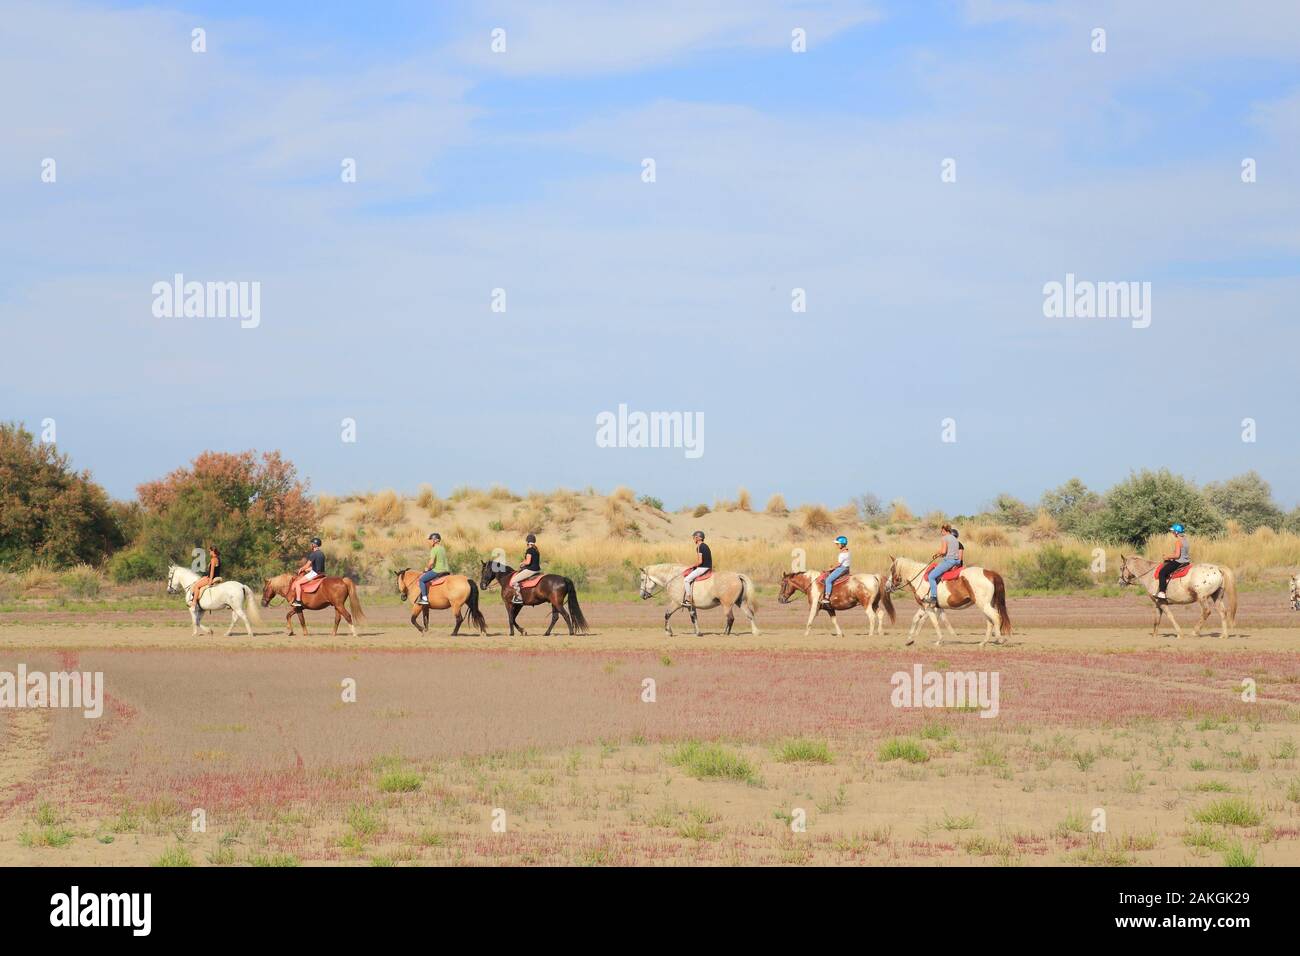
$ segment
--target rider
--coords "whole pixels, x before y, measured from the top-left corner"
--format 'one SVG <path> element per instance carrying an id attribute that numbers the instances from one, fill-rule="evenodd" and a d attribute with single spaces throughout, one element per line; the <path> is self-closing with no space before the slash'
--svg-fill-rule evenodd
<path id="1" fill-rule="evenodd" d="M 835 542 L 839 548 L 839 553 L 837 557 L 837 565 L 827 571 L 824 580 L 825 593 L 820 602 L 822 607 L 829 608 L 831 595 L 834 584 L 840 578 L 850 574 L 850 552 L 848 546 L 848 539 L 843 535 L 836 537 Z"/>
<path id="2" fill-rule="evenodd" d="M 708 545 L 704 543 L 705 535 L 703 531 L 693 531 L 692 539 L 696 546 L 697 560 L 695 564 L 690 567 L 684 577 L 684 588 L 683 603 L 690 606 L 693 602 L 691 585 L 694 580 L 713 569 L 711 551 Z"/>
<path id="3" fill-rule="evenodd" d="M 206 575 L 200 578 L 194 583 L 192 591 L 192 606 L 198 605 L 201 592 L 206 587 L 220 582 L 222 569 L 222 565 L 218 549 L 214 545 L 208 548 L 209 564 Z"/>
<path id="4" fill-rule="evenodd" d="M 1156 597 L 1160 600 L 1166 599 L 1166 590 L 1169 578 L 1174 573 L 1190 563 L 1190 554 L 1183 524 L 1174 522 L 1170 527 L 1173 537 L 1173 553 L 1165 558 L 1158 571 L 1159 587 Z"/>
<path id="5" fill-rule="evenodd" d="M 540 554 L 536 544 L 536 535 L 530 532 L 526 537 L 526 550 L 519 569 L 512 576 L 509 583 L 515 588 L 512 600 L 513 604 L 523 604 L 523 590 L 521 586 L 521 582 L 536 575 L 540 574 Z"/>
<path id="6" fill-rule="evenodd" d="M 429 535 L 427 540 L 431 542 L 431 548 L 429 560 L 424 571 L 419 578 L 420 595 L 416 603 L 428 606 L 428 589 L 432 582 L 450 573 L 446 549 L 442 542 L 440 534 L 435 532 Z"/>
<path id="7" fill-rule="evenodd" d="M 938 583 L 943 574 L 962 563 L 964 548 L 948 522 L 941 524 L 942 535 L 939 550 L 930 557 L 937 562 L 927 577 L 930 585 L 930 592 L 926 603 L 932 607 L 938 607 Z"/>
<path id="8" fill-rule="evenodd" d="M 319 537 L 313 537 L 311 541 L 311 550 L 301 566 L 295 571 L 295 575 L 291 582 L 289 590 L 292 606 L 299 608 L 304 607 L 301 597 L 301 586 L 307 582 L 324 575 L 325 567 L 325 560 Z"/>

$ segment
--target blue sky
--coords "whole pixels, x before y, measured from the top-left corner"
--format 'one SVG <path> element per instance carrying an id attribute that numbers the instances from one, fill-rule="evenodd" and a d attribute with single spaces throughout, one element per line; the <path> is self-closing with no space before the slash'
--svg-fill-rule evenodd
<path id="1" fill-rule="evenodd" d="M 207 449 L 281 448 L 321 492 L 505 483 L 514 489 L 630 485 L 676 506 L 749 491 L 833 503 L 867 491 L 954 513 L 975 510 L 1003 490 L 1028 498 L 1075 475 L 1103 489 L 1135 468 L 1166 466 L 1204 482 L 1256 468 L 1288 507 L 1300 499 L 1292 440 L 1300 207 L 1300 8 L 1290 4 L 1012 2 L 673 2 L 608 4 L 10 3 L 0 40 L 1 126 L 0 316 L 9 360 L 0 383 L 0 418 L 56 422 L 59 445 L 120 497 Z M 1152 282 L 1153 322 L 1045 319 L 1041 287 L 1070 273 L 1092 280 Z M 179 272 L 194 280 L 261 282 L 262 323 L 152 317 L 150 286 Z M 595 446 L 595 417 L 624 403 L 635 410 L 701 412 L 706 453 Z M 357 159 L 358 183 L 339 182 L 342 158 Z M 491 289 L 507 289 L 507 313 L 490 312 Z M 190 52 L 192 28 L 207 30 L 207 53 Z M 790 311 L 793 287 L 807 289 L 808 312 Z M 58 161 L 57 183 L 39 181 L 44 157 Z M 1242 158 L 1256 159 L 1258 182 L 1240 182 Z M 793 28 L 807 30 L 808 52 L 790 52 Z M 957 159 L 957 182 L 940 182 L 940 162 Z M 357 420 L 357 442 L 340 441 L 342 418 Z M 506 53 L 488 49 L 494 27 L 506 30 Z M 941 442 L 942 419 L 956 419 L 957 442 Z M 1106 29 L 1106 53 L 1090 51 L 1093 28 Z M 640 181 L 643 158 L 656 160 L 657 182 Z M 1257 420 L 1257 442 L 1240 441 L 1245 417 Z"/>

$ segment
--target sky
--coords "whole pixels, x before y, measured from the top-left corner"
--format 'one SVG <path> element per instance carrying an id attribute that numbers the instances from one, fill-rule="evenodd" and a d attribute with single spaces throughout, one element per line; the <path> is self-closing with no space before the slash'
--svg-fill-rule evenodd
<path id="1" fill-rule="evenodd" d="M 1257 469 L 1286 508 L 1300 501 L 1294 422 L 1300 244 L 1300 5 L 1289 2 L 815 2 L 413 3 L 84 3 L 7 1 L 0 25 L 0 419 L 53 425 L 57 446 L 120 498 L 207 450 L 281 449 L 318 493 L 502 484 L 515 490 L 629 486 L 675 507 L 749 492 L 836 505 L 864 492 L 951 514 L 975 512 L 1003 491 L 1029 500 L 1074 476 L 1101 490 L 1139 469 L 1166 467 L 1202 483 Z M 1149 283 L 1150 320 L 1045 316 L 1043 287 L 1070 274 L 1083 281 Z M 599 446 L 597 417 L 625 405 L 632 412 L 683 412 L 704 421 L 701 450 Z M 255 328 L 230 317 L 155 315 L 155 282 L 257 282 L 261 306 Z"/>

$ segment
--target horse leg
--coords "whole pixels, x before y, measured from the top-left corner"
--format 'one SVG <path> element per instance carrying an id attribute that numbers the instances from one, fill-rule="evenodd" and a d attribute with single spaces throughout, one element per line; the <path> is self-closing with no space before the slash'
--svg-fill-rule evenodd
<path id="1" fill-rule="evenodd" d="M 294 636 L 293 619 L 297 611 L 291 605 L 288 613 L 286 617 L 286 623 L 288 632 L 288 636 Z"/>
<path id="2" fill-rule="evenodd" d="M 928 610 L 929 617 L 934 626 L 937 635 L 936 646 L 941 646 L 943 635 L 941 627 L 942 610 Z"/>
<path id="3" fill-rule="evenodd" d="M 463 611 L 464 607 L 464 602 L 452 606 L 454 617 L 454 626 L 451 636 L 458 636 L 459 631 L 464 619 Z"/>
<path id="4" fill-rule="evenodd" d="M 1160 622 L 1162 615 L 1161 607 L 1158 601 L 1154 603 L 1154 618 L 1152 634 L 1151 636 L 1154 638 L 1158 637 L 1158 631 Z"/>
<path id="5" fill-rule="evenodd" d="M 839 624 L 836 612 L 834 608 L 829 608 L 827 612 L 832 622 L 837 637 L 843 637 L 843 632 Z"/>
<path id="6" fill-rule="evenodd" d="M 728 610 L 725 623 L 724 636 L 730 636 L 734 622 L 734 605 L 728 607 Z"/>
<path id="7" fill-rule="evenodd" d="M 557 607 L 560 615 L 567 625 L 570 636 L 576 634 L 576 628 L 572 619 L 562 603 Z"/>
<path id="8" fill-rule="evenodd" d="M 1202 628 L 1211 615 L 1211 607 L 1207 599 L 1202 598 L 1198 598 L 1198 603 L 1200 607 L 1201 613 L 1200 617 L 1194 629 L 1194 637 L 1200 637 Z"/>
<path id="9" fill-rule="evenodd" d="M 308 631 L 305 619 L 305 609 L 296 609 L 299 621 L 302 627 L 304 636 L 308 636 Z"/>
<path id="10" fill-rule="evenodd" d="M 918 608 L 909 627 L 908 638 L 904 646 L 909 646 L 913 644 L 917 633 L 925 615 L 925 608 Z"/>
<path id="11" fill-rule="evenodd" d="M 811 626 L 816 616 L 820 609 L 818 601 L 812 596 L 810 591 L 810 613 L 806 625 L 805 636 L 809 636 L 811 632 Z"/>
<path id="12" fill-rule="evenodd" d="M 1182 634 L 1181 629 L 1169 608 L 1163 608 L 1164 613 L 1168 618 L 1175 629 L 1176 639 L 1181 639 Z"/>
<path id="13" fill-rule="evenodd" d="M 229 637 L 233 632 L 234 628 L 240 617 L 240 612 L 232 607 L 231 612 L 231 621 L 227 631 L 224 637 Z"/>
<path id="14" fill-rule="evenodd" d="M 338 607 L 334 606 L 335 613 L 335 617 L 332 632 L 332 637 L 337 637 L 338 626 L 342 616 Z"/>
<path id="15" fill-rule="evenodd" d="M 694 630 L 695 636 L 701 636 L 701 632 L 698 625 L 697 609 L 693 602 L 689 609 L 692 623 Z"/>
<path id="16" fill-rule="evenodd" d="M 757 627 L 755 615 L 749 608 L 747 603 L 742 603 L 741 607 L 749 622 L 751 627 L 751 631 L 753 635 L 757 635 L 761 633 Z"/>
<path id="17" fill-rule="evenodd" d="M 351 637 L 358 637 L 353 619 L 351 615 L 344 604 L 340 603 L 336 608 L 336 617 L 335 626 L 337 630 L 338 616 L 341 614 L 343 618 L 349 624 Z"/>
<path id="18" fill-rule="evenodd" d="M 552 600 L 551 605 L 551 618 L 547 628 L 543 636 L 550 636 L 555 625 L 559 618 L 558 607 Z"/>
<path id="19" fill-rule="evenodd" d="M 410 621 L 413 627 L 415 627 L 418 632 L 424 633 L 425 628 L 422 628 L 419 620 L 421 612 L 421 605 L 413 605 L 412 614 L 411 612 Z"/>
<path id="20" fill-rule="evenodd" d="M 666 633 L 670 636 L 672 636 L 672 631 L 669 623 L 671 616 L 683 607 L 682 603 L 672 607 L 665 613 L 664 620 L 664 625 Z"/>

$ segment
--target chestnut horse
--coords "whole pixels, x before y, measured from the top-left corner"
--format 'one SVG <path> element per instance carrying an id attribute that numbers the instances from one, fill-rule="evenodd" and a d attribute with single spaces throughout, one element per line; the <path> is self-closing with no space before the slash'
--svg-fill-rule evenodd
<path id="1" fill-rule="evenodd" d="M 522 589 L 523 601 L 520 605 L 513 601 L 513 589 L 508 585 L 515 569 L 498 562 L 482 562 L 480 586 L 485 591 L 495 582 L 500 586 L 502 597 L 507 609 L 511 637 L 517 627 L 521 635 L 526 635 L 524 628 L 515 622 L 522 607 L 549 604 L 551 608 L 551 620 L 543 636 L 549 636 L 559 617 L 563 617 L 568 627 L 570 635 L 589 632 L 589 628 L 579 604 L 574 583 L 570 578 L 557 574 L 544 574 L 529 580 L 537 581 L 533 585 Z"/>
<path id="2" fill-rule="evenodd" d="M 355 584 L 351 578 L 326 576 L 314 591 L 302 593 L 303 608 L 296 607 L 290 602 L 286 620 L 289 636 L 294 635 L 293 616 L 297 615 L 305 636 L 308 632 L 303 611 L 324 609 L 333 606 L 335 614 L 332 636 L 337 636 L 340 619 L 347 619 L 353 637 L 357 636 L 355 622 L 361 622 L 365 620 Z M 288 588 L 294 576 L 291 572 L 266 579 L 263 586 L 262 607 L 268 607 L 276 596 L 288 599 Z M 351 615 L 345 605 L 351 601 Z"/>
<path id="3" fill-rule="evenodd" d="M 395 571 L 398 591 L 403 601 L 411 599 L 411 624 L 422 633 L 427 633 L 430 609 L 452 609 L 455 616 L 455 625 L 451 634 L 456 637 L 463 622 L 463 609 L 468 609 L 469 618 L 482 634 L 486 635 L 486 621 L 479 608 L 479 588 L 469 577 L 459 574 L 451 574 L 431 583 L 428 592 L 428 605 L 418 604 L 420 571 L 409 569 Z M 419 621 L 423 614 L 423 627 Z"/>
<path id="4" fill-rule="evenodd" d="M 878 623 L 881 635 L 885 632 L 884 619 L 887 612 L 891 623 L 896 620 L 894 607 L 880 575 L 862 573 L 849 575 L 846 583 L 837 582 L 832 592 L 829 614 L 838 636 L 844 636 L 834 612 L 860 605 L 864 608 L 869 624 L 868 636 L 874 635 Z M 788 604 L 797 590 L 808 596 L 810 611 L 804 636 L 810 635 L 812 621 L 821 609 L 820 600 L 824 593 L 824 583 L 818 580 L 817 572 L 802 571 L 783 573 L 778 602 Z"/>

